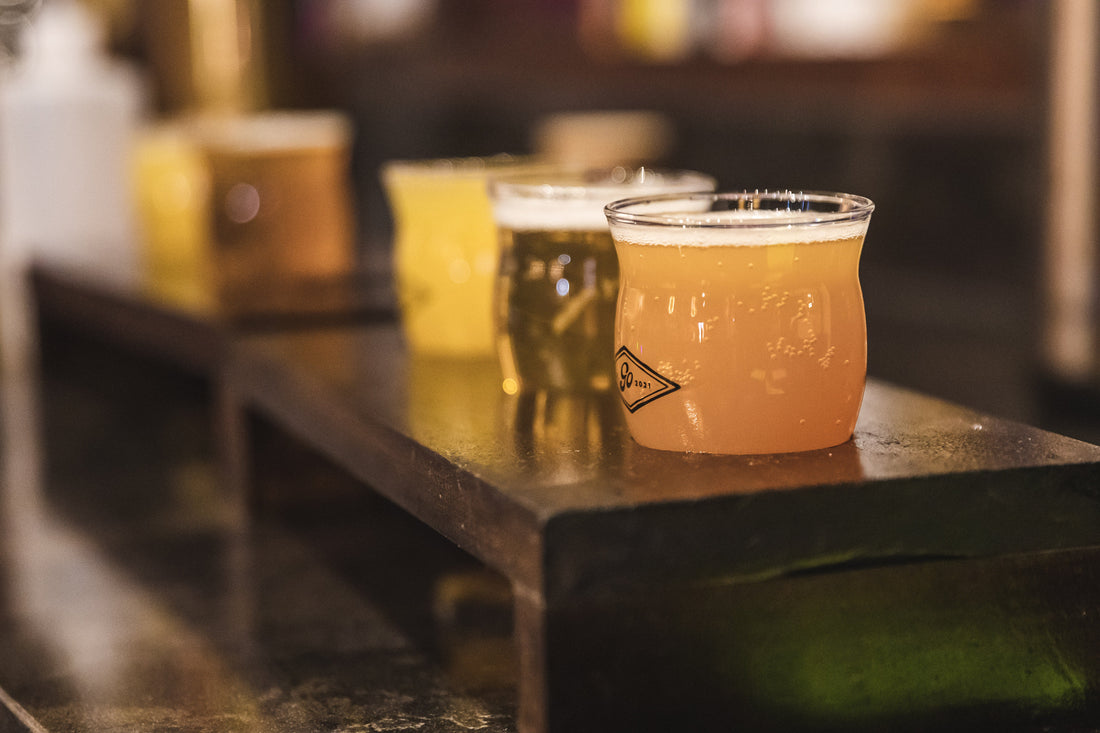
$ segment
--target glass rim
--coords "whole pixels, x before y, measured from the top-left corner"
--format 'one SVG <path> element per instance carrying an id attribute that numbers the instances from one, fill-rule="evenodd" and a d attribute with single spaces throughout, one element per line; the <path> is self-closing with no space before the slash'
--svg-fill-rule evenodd
<path id="1" fill-rule="evenodd" d="M 545 201 L 591 201 L 619 194 L 624 191 L 651 185 L 675 196 L 697 191 L 713 190 L 717 182 L 713 176 L 696 170 L 646 166 L 569 166 L 551 167 L 541 170 L 501 174 L 491 177 L 488 184 L 490 197 L 494 199 L 506 198 L 514 200 Z"/>
<path id="2" fill-rule="evenodd" d="M 603 210 L 610 225 L 639 225 L 685 229 L 741 229 L 786 228 L 793 226 L 814 226 L 866 220 L 876 208 L 872 200 L 860 195 L 829 191 L 747 190 L 737 191 L 698 192 L 662 194 L 626 198 L 611 202 Z M 679 209 L 675 211 L 629 211 L 633 208 L 643 208 L 677 201 L 698 205 L 720 201 L 753 203 L 765 201 L 788 204 L 786 208 L 778 207 L 759 208 L 753 205 L 720 211 L 788 211 L 791 216 L 763 217 L 749 217 L 737 219 L 711 217 L 716 211 L 709 209 Z M 816 209 L 812 206 L 822 204 L 841 205 L 837 210 Z"/>

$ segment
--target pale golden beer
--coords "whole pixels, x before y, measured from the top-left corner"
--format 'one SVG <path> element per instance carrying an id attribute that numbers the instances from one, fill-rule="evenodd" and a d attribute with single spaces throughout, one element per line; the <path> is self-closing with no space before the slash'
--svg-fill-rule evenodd
<path id="1" fill-rule="evenodd" d="M 393 264 L 403 332 L 410 350 L 418 354 L 464 358 L 495 355 L 492 297 L 498 262 L 497 237 L 487 190 L 487 180 L 490 175 L 536 168 L 537 163 L 529 158 L 502 155 L 489 157 L 391 161 L 382 166 L 381 175 L 394 223 Z"/>
<path id="2" fill-rule="evenodd" d="M 536 391 L 578 392 L 607 390 L 612 383 L 614 317 L 619 280 L 618 265 L 603 207 L 615 199 L 642 193 L 713 191 L 714 180 L 700 173 L 615 167 L 606 169 L 542 171 L 534 175 L 501 177 L 490 181 L 490 193 L 499 234 L 501 256 L 495 298 L 497 344 L 503 375 L 502 387 L 507 394 Z"/>
<path id="3" fill-rule="evenodd" d="M 144 280 L 147 290 L 155 296 L 197 306 L 207 306 L 218 302 L 214 279 L 216 270 L 211 239 L 210 175 L 201 144 L 191 129 L 183 125 L 165 123 L 145 130 L 135 142 L 131 160 L 141 239 Z"/>
<path id="4" fill-rule="evenodd" d="M 615 202 L 606 209 L 620 264 L 621 282 L 616 315 L 616 385 L 625 408 L 629 430 L 637 442 L 647 447 L 691 452 L 750 454 L 811 450 L 840 444 L 852 437 L 865 387 L 867 353 L 864 305 L 858 277 L 859 257 L 873 205 L 868 199 L 849 195 L 783 192 L 654 197 Z"/>

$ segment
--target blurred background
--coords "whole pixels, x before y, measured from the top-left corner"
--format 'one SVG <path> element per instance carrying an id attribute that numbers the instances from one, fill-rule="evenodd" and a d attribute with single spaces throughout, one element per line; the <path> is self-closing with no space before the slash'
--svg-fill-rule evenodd
<path id="1" fill-rule="evenodd" d="M 1095 441 L 1100 437 L 1100 409 L 1093 409 L 1092 293 L 1093 123 L 1095 9 L 1089 0 L 390 0 L 87 0 L 104 22 L 111 52 L 136 64 L 145 78 L 150 118 L 167 119 L 197 111 L 324 108 L 344 111 L 353 123 L 352 181 L 357 251 L 366 270 L 384 275 L 389 271 L 392 225 L 378 171 L 384 160 L 539 152 L 556 147 L 591 156 L 609 148 L 663 165 L 699 169 L 717 177 L 721 188 L 839 189 L 869 196 L 877 203 L 862 261 L 872 375 L 985 411 Z M 3 3 L 8 31 L 32 19 L 40 3 Z M 1050 343 L 1066 326 L 1057 301 L 1069 292 L 1069 346 Z M 1067 231 L 1055 225 L 1066 190 L 1076 193 Z M 19 58 L 19 43 L 8 32 L 8 58 Z"/>

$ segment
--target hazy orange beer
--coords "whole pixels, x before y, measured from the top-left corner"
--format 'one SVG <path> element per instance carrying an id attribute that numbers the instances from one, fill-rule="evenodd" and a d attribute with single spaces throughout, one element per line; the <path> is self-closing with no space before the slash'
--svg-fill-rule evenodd
<path id="1" fill-rule="evenodd" d="M 616 313 L 616 378 L 631 433 L 637 442 L 651 448 L 707 453 L 748 454 L 810 450 L 841 444 L 852 435 L 863 397 L 867 357 L 865 312 L 857 271 L 863 242 L 874 204 L 868 199 L 847 194 L 773 192 L 657 196 L 616 201 L 605 209 L 620 264 L 620 289 Z"/>

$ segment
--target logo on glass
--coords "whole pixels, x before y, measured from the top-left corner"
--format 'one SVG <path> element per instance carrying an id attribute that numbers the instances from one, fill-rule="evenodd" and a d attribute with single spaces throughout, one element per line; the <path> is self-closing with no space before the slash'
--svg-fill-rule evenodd
<path id="1" fill-rule="evenodd" d="M 678 390 L 680 385 L 664 377 L 640 360 L 624 346 L 617 351 L 615 364 L 617 384 L 624 403 L 629 412 L 633 413 L 640 408 L 658 398 Z"/>

